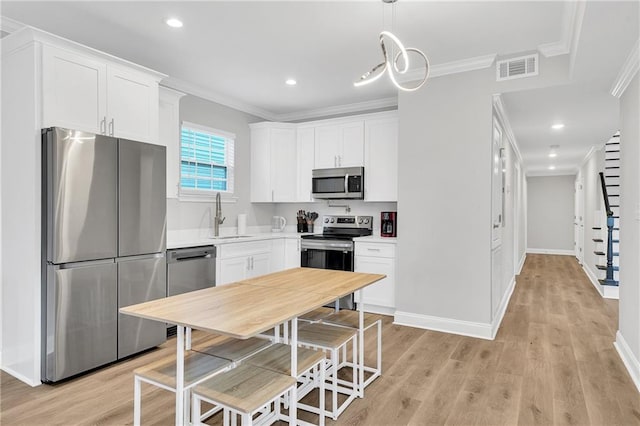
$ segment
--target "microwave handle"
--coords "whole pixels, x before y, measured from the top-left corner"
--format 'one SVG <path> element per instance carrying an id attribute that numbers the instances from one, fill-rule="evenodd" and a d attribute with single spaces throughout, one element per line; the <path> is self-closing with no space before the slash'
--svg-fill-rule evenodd
<path id="1" fill-rule="evenodd" d="M 349 179 L 349 175 L 348 172 L 345 176 L 344 185 L 344 193 L 347 194 L 348 194 L 349 190 L 348 183 Z"/>

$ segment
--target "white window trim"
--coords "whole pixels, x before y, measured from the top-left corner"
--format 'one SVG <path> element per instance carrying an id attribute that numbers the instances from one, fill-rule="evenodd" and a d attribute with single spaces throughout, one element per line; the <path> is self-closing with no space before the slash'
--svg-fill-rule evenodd
<path id="1" fill-rule="evenodd" d="M 186 121 L 180 122 L 180 134 L 183 127 L 221 136 L 227 139 L 232 139 L 234 144 L 233 177 L 233 192 L 220 191 L 221 197 L 223 203 L 237 203 L 238 197 L 234 196 L 235 192 L 235 162 L 236 164 L 235 145 L 236 136 L 234 133 Z M 180 136 L 179 143 L 179 160 L 177 165 L 178 169 L 178 197 L 179 201 L 190 202 L 211 202 L 215 199 L 217 192 L 205 190 L 187 189 L 182 188 L 181 183 L 181 168 L 182 158 L 181 154 L 182 146 L 182 139 Z"/>

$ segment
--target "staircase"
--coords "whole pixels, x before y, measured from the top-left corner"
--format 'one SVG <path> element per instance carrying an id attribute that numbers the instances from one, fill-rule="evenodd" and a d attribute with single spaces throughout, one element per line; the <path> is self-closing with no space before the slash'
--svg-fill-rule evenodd
<path id="1" fill-rule="evenodd" d="M 619 225 L 620 203 L 620 135 L 618 131 L 605 145 L 605 166 L 603 176 L 603 195 L 606 194 L 605 209 L 609 209 L 610 215 L 607 220 L 612 222 L 613 228 L 611 235 L 611 245 L 608 244 L 608 230 L 606 226 L 593 228 L 598 234 L 593 240 L 596 244 L 596 249 L 594 252 L 597 257 L 598 261 L 596 266 L 598 270 L 600 283 L 605 286 L 619 286 Z M 610 247 L 611 253 L 610 260 L 612 264 L 608 265 L 608 246 Z"/>

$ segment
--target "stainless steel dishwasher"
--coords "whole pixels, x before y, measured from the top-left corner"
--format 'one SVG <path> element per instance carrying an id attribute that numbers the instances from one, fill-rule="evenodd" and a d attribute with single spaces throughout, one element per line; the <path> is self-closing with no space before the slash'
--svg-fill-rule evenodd
<path id="1" fill-rule="evenodd" d="M 216 250 L 215 246 L 199 246 L 186 248 L 167 250 L 167 296 L 172 296 L 184 293 L 215 286 L 216 280 Z M 169 326 L 168 334 L 171 335 L 175 333 L 175 326 Z"/>

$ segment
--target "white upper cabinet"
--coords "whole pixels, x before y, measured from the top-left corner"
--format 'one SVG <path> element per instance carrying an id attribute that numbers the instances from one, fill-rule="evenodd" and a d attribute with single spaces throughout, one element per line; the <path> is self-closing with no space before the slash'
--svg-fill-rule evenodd
<path id="1" fill-rule="evenodd" d="M 325 168 L 342 167 L 362 166 L 364 154 L 364 120 L 356 120 L 356 121 L 340 124 L 327 124 L 316 127 L 315 132 L 315 169 Z"/>
<path id="2" fill-rule="evenodd" d="M 107 69 L 107 128 L 108 134 L 124 138 L 141 141 L 158 141 L 158 124 L 159 92 L 158 81 L 150 78 L 138 72 L 110 65 Z"/>
<path id="3" fill-rule="evenodd" d="M 43 50 L 43 127 L 50 127 L 56 126 L 95 133 L 102 133 L 106 126 L 106 76 L 107 72 L 105 63 L 92 58 L 49 46 L 45 46 Z"/>
<path id="4" fill-rule="evenodd" d="M 308 202 L 313 201 L 312 195 L 312 171 L 314 167 L 315 153 L 315 129 L 311 127 L 298 128 L 297 133 L 297 191 L 296 202 Z"/>
<path id="5" fill-rule="evenodd" d="M 158 85 L 161 75 L 152 72 L 147 73 L 118 64 L 110 63 L 108 60 L 45 44 L 43 48 L 43 63 L 42 67 L 43 85 L 43 126 L 48 127 L 56 126 L 142 141 L 158 143 Z"/>
<path id="6" fill-rule="evenodd" d="M 398 120 L 395 116 L 390 118 L 373 119 L 365 121 L 364 155 L 365 177 L 365 201 L 380 202 L 397 202 L 398 146 Z"/>
<path id="7" fill-rule="evenodd" d="M 251 202 L 292 202 L 296 201 L 297 188 L 296 183 L 297 168 L 296 131 L 294 126 L 280 123 L 262 123 L 252 126 L 251 147 Z"/>

